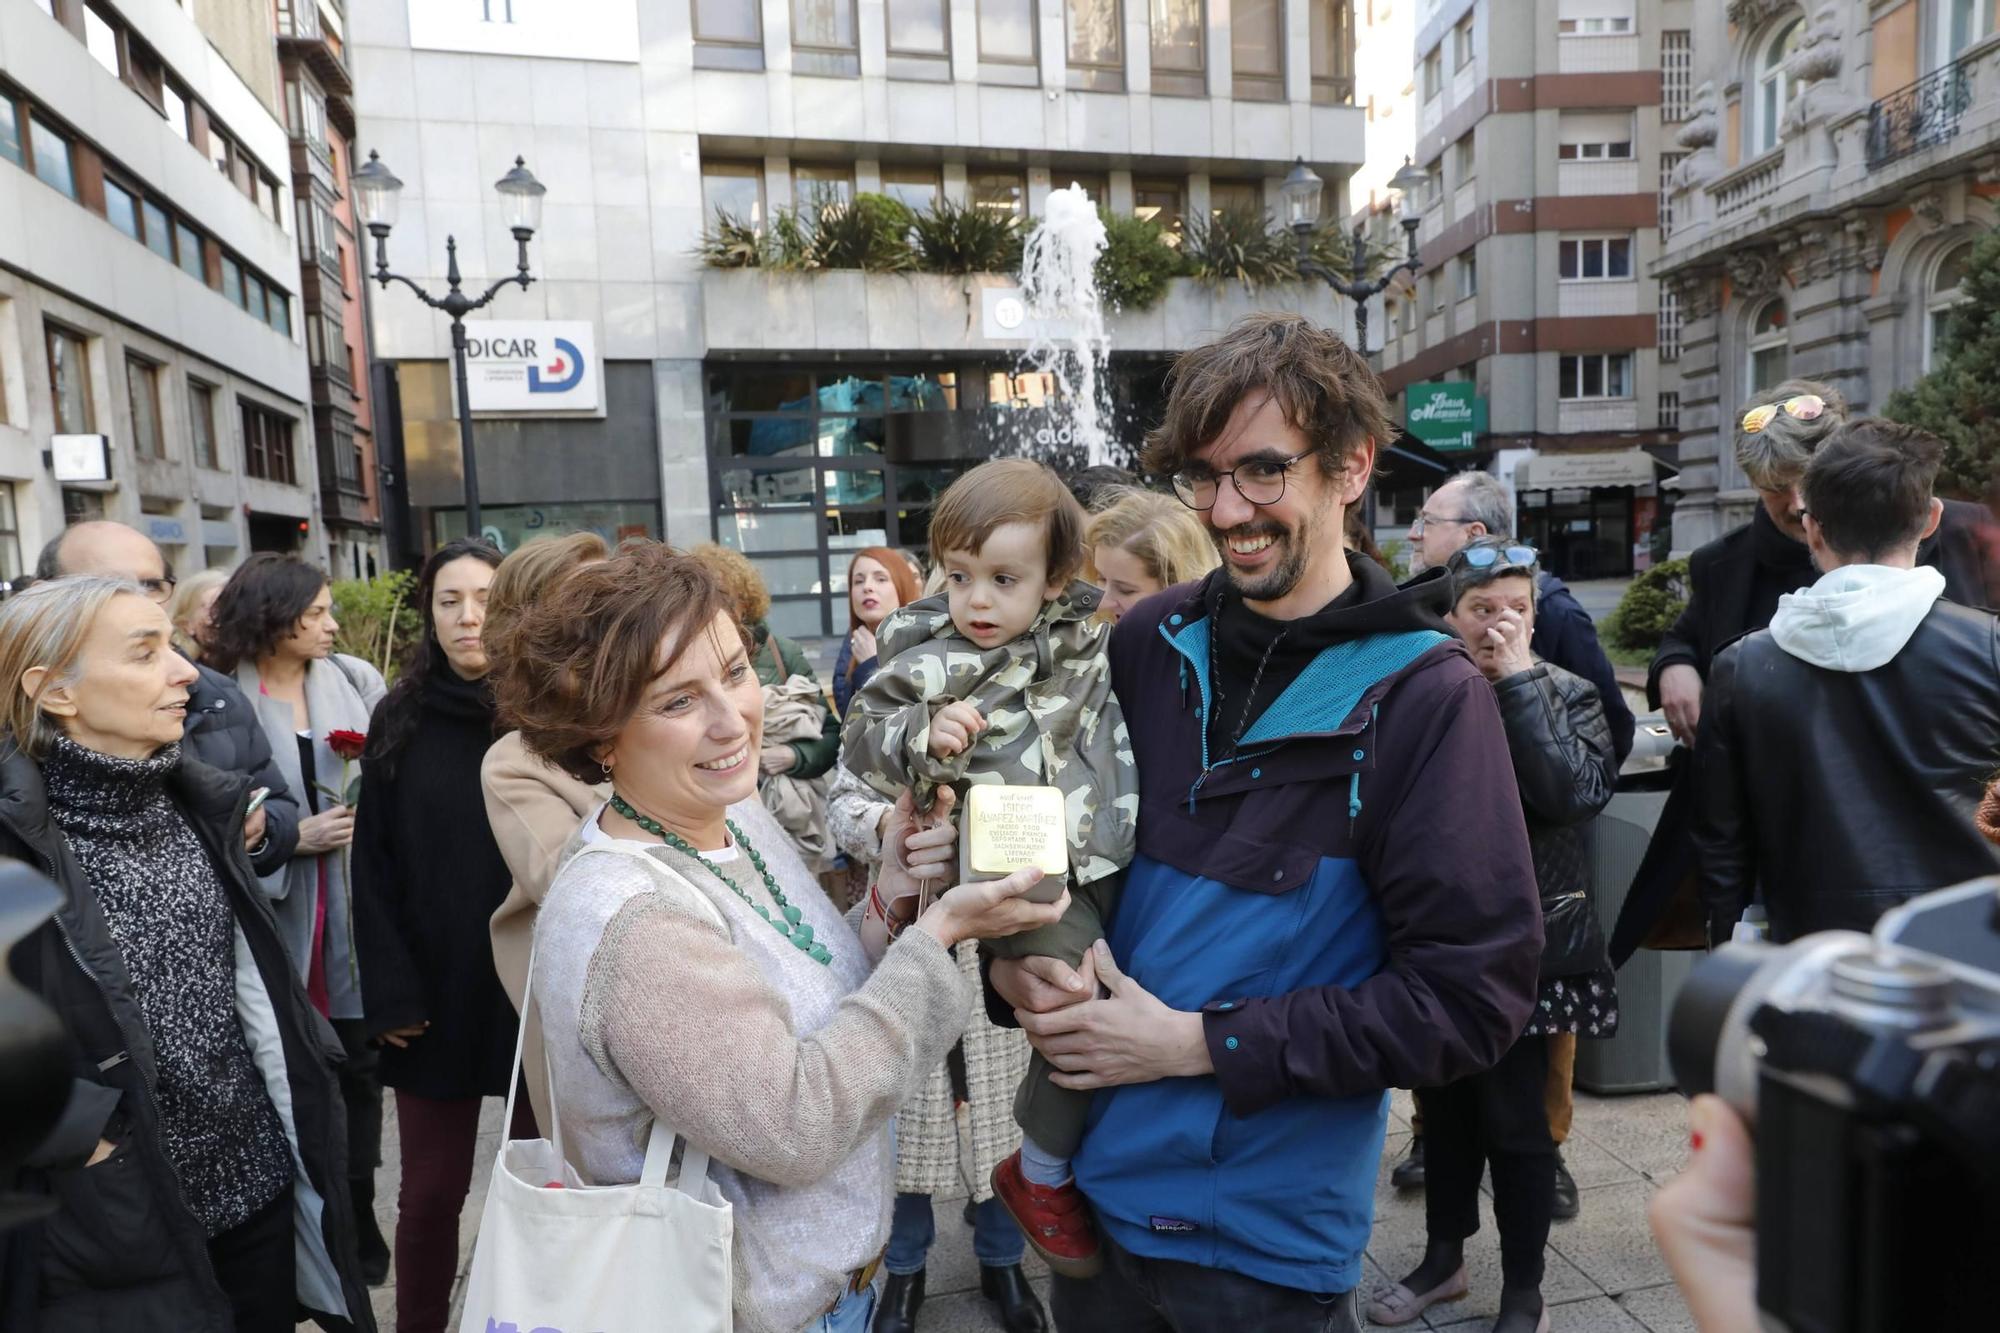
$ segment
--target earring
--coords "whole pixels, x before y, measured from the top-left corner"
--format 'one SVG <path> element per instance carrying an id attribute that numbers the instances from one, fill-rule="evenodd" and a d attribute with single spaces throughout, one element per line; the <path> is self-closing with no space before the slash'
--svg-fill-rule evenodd
<path id="1" fill-rule="evenodd" d="M 607 762 L 600 761 L 600 766 L 602 773 L 602 781 L 608 785 L 613 779 L 612 766 Z"/>

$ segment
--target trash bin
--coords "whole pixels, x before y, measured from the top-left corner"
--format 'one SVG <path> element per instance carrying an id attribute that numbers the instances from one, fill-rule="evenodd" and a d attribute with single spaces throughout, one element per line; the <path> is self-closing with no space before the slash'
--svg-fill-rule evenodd
<path id="1" fill-rule="evenodd" d="M 1702 954 L 1697 951 L 1666 952 L 1641 948 L 1617 974 L 1620 1027 L 1614 1038 L 1579 1041 L 1575 1069 L 1575 1085 L 1595 1094 L 1651 1092 L 1674 1086 L 1665 1046 L 1667 1020 L 1680 985 Z M 1597 907 L 1608 939 L 1629 891 L 1667 797 L 1664 771 L 1633 772 L 1630 765 L 1617 793 L 1592 824 L 1592 848 Z M 1656 716 L 1639 719 L 1641 732 L 1660 721 Z"/>

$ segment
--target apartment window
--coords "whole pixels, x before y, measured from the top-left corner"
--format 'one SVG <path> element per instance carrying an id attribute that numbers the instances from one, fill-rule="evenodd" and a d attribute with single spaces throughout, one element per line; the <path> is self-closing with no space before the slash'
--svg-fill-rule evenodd
<path id="1" fill-rule="evenodd" d="M 882 191 L 901 202 L 914 211 L 921 212 L 934 208 L 941 196 L 941 178 L 937 168 L 906 167 L 884 167 L 882 171 Z"/>
<path id="2" fill-rule="evenodd" d="M 1934 28 L 1937 36 L 1936 66 L 1941 67 L 1948 65 L 1970 46 L 1987 35 L 1987 18 L 1990 5 L 1986 0 L 1939 0 Z"/>
<path id="3" fill-rule="evenodd" d="M 1137 178 L 1134 182 L 1134 214 L 1140 218 L 1156 222 L 1169 236 L 1177 245 L 1181 232 L 1185 205 L 1182 181 L 1172 178 Z"/>
<path id="4" fill-rule="evenodd" d="M 1317 105 L 1351 105 L 1354 96 L 1353 43 L 1353 10 L 1347 0 L 1308 0 L 1308 38 L 1310 53 L 1311 100 Z"/>
<path id="5" fill-rule="evenodd" d="M 1453 67 L 1455 71 L 1463 69 L 1472 64 L 1474 57 L 1474 32 L 1473 15 L 1469 12 L 1453 29 L 1452 37 Z"/>
<path id="6" fill-rule="evenodd" d="M 856 49 L 854 0 L 792 0 L 792 45 L 797 49 L 850 53 Z"/>
<path id="7" fill-rule="evenodd" d="M 1794 19 L 1776 32 L 1760 49 L 1752 143 L 1753 155 L 1769 151 L 1777 147 L 1782 119 L 1796 90 L 1791 85 L 1785 66 L 1788 59 L 1797 46 L 1802 29 L 1802 21 Z"/>
<path id="8" fill-rule="evenodd" d="M 1232 28 L 1232 94 L 1236 99 L 1282 101 L 1285 97 L 1283 20 L 1284 9 L 1282 0 L 1233 0 L 1231 20 Z"/>
<path id="9" fill-rule="evenodd" d="M 179 266 L 191 277 L 206 284 L 207 279 L 204 261 L 202 239 L 199 233 L 184 221 L 175 219 L 175 241 Z"/>
<path id="10" fill-rule="evenodd" d="M 86 5 L 82 8 L 86 48 L 91 56 L 114 77 L 121 76 L 120 40 L 118 28 L 94 5 Z"/>
<path id="11" fill-rule="evenodd" d="M 1656 419 L 1658 428 L 1664 430 L 1678 430 L 1680 425 L 1680 394 L 1676 391 L 1662 391 L 1657 396 L 1657 408 Z"/>
<path id="12" fill-rule="evenodd" d="M 208 129 L 208 155 L 211 162 L 221 174 L 226 177 L 230 175 L 231 146 L 227 136 L 220 132 L 211 120 Z"/>
<path id="13" fill-rule="evenodd" d="M 162 87 L 162 112 L 174 133 L 185 140 L 191 139 L 187 98 L 171 80 L 165 80 Z"/>
<path id="14" fill-rule="evenodd" d="M 275 331 L 287 337 L 291 337 L 290 297 L 274 287 L 267 287 L 267 323 Z"/>
<path id="15" fill-rule="evenodd" d="M 20 106 L 10 97 L 0 90 L 0 157 L 12 162 L 17 166 L 25 166 Z"/>
<path id="16" fill-rule="evenodd" d="M 1692 60 L 1691 33 L 1687 30 L 1665 30 L 1660 33 L 1661 45 L 1662 95 L 1660 114 L 1662 121 L 1677 122 L 1687 119 L 1690 111 L 1692 88 Z"/>
<path id="17" fill-rule="evenodd" d="M 1564 400 L 1617 399 L 1631 397 L 1631 354 L 1627 352 L 1564 354 L 1559 359 L 1559 397 Z"/>
<path id="18" fill-rule="evenodd" d="M 1211 216 L 1219 216 L 1225 212 L 1242 212 L 1257 216 L 1265 213 L 1261 183 L 1253 180 L 1220 180 L 1211 183 Z"/>
<path id="19" fill-rule="evenodd" d="M 240 404 L 244 448 L 245 472 L 250 477 L 296 485 L 296 473 L 293 452 L 293 421 L 289 418 L 247 402 Z"/>
<path id="20" fill-rule="evenodd" d="M 315 198 L 310 204 L 308 209 L 310 234 L 309 241 L 312 251 L 322 263 L 338 271 L 339 261 L 337 224 L 330 210 Z"/>
<path id="21" fill-rule="evenodd" d="M 1205 8 L 1203 0 L 1148 0 L 1149 10 L 1151 60 L 1154 92 L 1201 96 L 1206 93 L 1204 40 L 1205 28 Z"/>
<path id="22" fill-rule="evenodd" d="M 1660 288 L 1656 339 L 1658 358 L 1663 364 L 1678 361 L 1681 348 L 1682 326 L 1682 313 L 1677 294 L 1664 285 Z"/>
<path id="23" fill-rule="evenodd" d="M 846 205 L 852 202 L 854 194 L 853 170 L 849 165 L 795 163 L 793 167 L 794 197 L 800 205 Z"/>
<path id="24" fill-rule="evenodd" d="M 1435 48 L 1425 56 L 1422 66 L 1422 85 L 1424 102 L 1428 102 L 1440 96 L 1443 88 L 1441 48 Z"/>
<path id="25" fill-rule="evenodd" d="M 231 256 L 224 254 L 220 258 L 221 290 L 226 299 L 240 307 L 244 306 L 243 275 L 240 263 Z"/>
<path id="26" fill-rule="evenodd" d="M 1628 15 L 1615 16 L 1597 16 L 1560 19 L 1558 25 L 1558 34 L 1568 36 L 1595 36 L 1628 35 L 1633 31 L 1633 18 Z"/>
<path id="27" fill-rule="evenodd" d="M 1965 266 L 1973 248 L 1968 244 L 1952 250 L 1941 259 L 1932 273 L 1926 305 L 1924 328 L 1923 365 L 1926 373 L 1941 364 L 1952 311 L 1966 299 L 1962 286 Z"/>
<path id="28" fill-rule="evenodd" d="M 1632 242 L 1629 236 L 1566 238 L 1559 241 L 1559 277 L 1566 281 L 1623 280 L 1632 278 Z"/>
<path id="29" fill-rule="evenodd" d="M 261 323 L 268 318 L 265 300 L 265 289 L 262 283 L 256 276 L 246 273 L 244 277 L 244 309 Z"/>
<path id="30" fill-rule="evenodd" d="M 1472 251 L 1467 251 L 1457 259 L 1457 299 L 1462 300 L 1474 297 L 1477 293 L 1477 265 L 1476 254 Z"/>
<path id="31" fill-rule="evenodd" d="M 757 0 L 693 0 L 694 39 L 698 42 L 761 46 L 761 6 Z"/>
<path id="32" fill-rule="evenodd" d="M 1674 171 L 1687 154 L 1679 152 L 1658 154 L 1659 160 L 1658 226 L 1663 240 L 1673 227 L 1672 182 Z"/>
<path id="33" fill-rule="evenodd" d="M 103 182 L 106 218 L 114 227 L 134 240 L 141 239 L 141 224 L 139 214 L 139 200 L 133 192 L 107 176 Z"/>
<path id="34" fill-rule="evenodd" d="M 287 83 L 287 107 L 293 133 L 324 153 L 328 152 L 325 100 L 319 90 L 303 80 L 295 79 Z"/>
<path id="35" fill-rule="evenodd" d="M 215 390 L 209 385 L 190 380 L 188 384 L 192 456 L 198 465 L 212 469 L 220 469 L 221 464 L 218 452 L 214 410 L 215 402 Z"/>
<path id="36" fill-rule="evenodd" d="M 1005 214 L 1020 218 L 1026 214 L 1026 184 L 1024 175 L 1016 172 L 975 172 L 968 175 L 968 189 L 973 206 L 987 212 Z"/>
<path id="37" fill-rule="evenodd" d="M 172 227 L 169 216 L 161 205 L 149 199 L 142 201 L 141 210 L 144 243 L 157 255 L 170 263 L 175 262 Z"/>
<path id="38" fill-rule="evenodd" d="M 54 412 L 56 434 L 86 434 L 95 432 L 94 413 L 91 395 L 86 341 L 83 336 L 52 324 L 45 326 L 45 342 Z"/>
<path id="39" fill-rule="evenodd" d="M 1789 337 L 1787 308 L 1783 300 L 1772 300 L 1759 310 L 1751 324 L 1748 344 L 1748 392 L 1752 393 L 1778 385 L 1789 375 Z"/>
<path id="40" fill-rule="evenodd" d="M 46 184 L 74 201 L 78 197 L 72 156 L 72 146 L 68 137 L 56 131 L 45 121 L 38 119 L 32 122 L 30 145 L 32 149 L 33 165 L 36 176 Z"/>
<path id="41" fill-rule="evenodd" d="M 1565 161 L 1586 161 L 1631 160 L 1633 156 L 1633 144 L 1628 137 L 1622 140 L 1582 142 L 1564 142 L 1559 145 L 1559 159 Z"/>
<path id="42" fill-rule="evenodd" d="M 982 62 L 1033 65 L 1037 58 L 1037 46 L 1035 12 L 1032 0 L 977 0 L 979 55 Z"/>
<path id="43" fill-rule="evenodd" d="M 887 0 L 887 50 L 890 55 L 942 56 L 949 53 L 949 20 L 946 0 Z"/>
<path id="44" fill-rule="evenodd" d="M 0 483 L 0 580 L 11 582 L 18 579 L 24 571 L 21 558 L 19 527 L 13 483 Z"/>
<path id="45" fill-rule="evenodd" d="M 758 163 L 714 161 L 702 163 L 702 198 L 706 222 L 711 225 L 723 214 L 735 222 L 755 228 L 764 226 L 764 194 L 762 168 Z"/>
<path id="46" fill-rule="evenodd" d="M 128 354 L 125 362 L 129 403 L 132 421 L 134 450 L 140 457 L 165 458 L 165 446 L 160 410 L 158 368 L 152 363 Z"/>
<path id="47" fill-rule="evenodd" d="M 1455 177 L 1458 184 L 1462 185 L 1471 181 L 1476 177 L 1477 171 L 1474 134 L 1469 132 L 1455 143 L 1454 159 Z"/>
<path id="48" fill-rule="evenodd" d="M 1123 90 L 1123 63 L 1120 0 L 1066 0 L 1067 52 L 1072 86 L 1115 91 Z"/>

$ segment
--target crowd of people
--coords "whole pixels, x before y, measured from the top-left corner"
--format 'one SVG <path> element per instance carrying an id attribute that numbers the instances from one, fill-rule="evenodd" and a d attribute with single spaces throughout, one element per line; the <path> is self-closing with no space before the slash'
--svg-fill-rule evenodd
<path id="1" fill-rule="evenodd" d="M 179 583 L 150 539 L 115 522 L 72 526 L 44 551 L 33 586 L 0 604 L 0 850 L 48 872 L 65 902 L 12 960 L 73 1038 L 68 1104 L 13 1185 L 51 1198 L 49 1215 L 0 1235 L 0 1327 L 51 1333 L 373 1328 L 369 1289 L 393 1275 L 399 1333 L 447 1326 L 484 1098 L 510 1099 L 510 1140 L 555 1139 L 575 1186 L 639 1182 L 660 1142 L 733 1219 L 728 1309 L 750 1333 L 911 1333 L 921 1322 L 936 1197 L 964 1182 L 983 1294 L 1008 1332 L 1395 1327 L 1463 1296 L 1489 1170 L 1502 1276 L 1495 1333 L 1547 1333 L 1542 1261 L 1551 1226 L 1581 1209 L 1563 1159 L 1577 1042 L 1618 1031 L 1617 965 L 1635 948 L 1861 927 L 1914 894 L 2000 869 L 2000 651 L 1990 514 L 1934 495 L 1938 442 L 1849 412 L 1830 387 L 1795 381 L 1745 407 L 1736 450 L 1764 499 L 1751 524 L 1694 554 L 1692 599 L 1655 660 L 1648 689 L 1684 747 L 1666 814 L 1615 932 L 1599 917 L 1587 826 L 1614 795 L 1635 724 L 1587 613 L 1513 530 L 1507 491 L 1480 472 L 1438 486 L 1409 532 L 1413 574 L 1399 584 L 1351 521 L 1392 427 L 1378 381 L 1351 347 L 1294 315 L 1261 315 L 1182 355 L 1138 479 L 999 459 L 970 470 L 933 509 L 927 559 L 880 546 L 854 552 L 846 573 L 850 620 L 825 689 L 807 650 L 774 631 L 758 567 L 737 550 L 563 536 L 502 554 L 477 538 L 438 548 L 415 584 L 422 629 L 393 676 L 336 649 L 339 613 L 321 570 L 275 554 Z M 964 873 L 956 812 L 992 783 L 1056 789 L 1064 856 L 1052 867 Z M 1361 1281 L 1391 1088 L 1416 1090 L 1417 1131 L 1394 1181 L 1426 1192 L 1422 1260 L 1374 1292 Z M 1680 1195 L 1660 1213 L 1669 1255 L 1713 1261 L 1718 1234 Z M 385 1087 L 394 1090 L 401 1190 L 377 1202 Z M 1735 1269 L 1695 1305 L 1706 1329 L 1746 1312 Z M 1046 1310 L 1022 1267 L 1031 1246 L 1055 1274 Z"/>

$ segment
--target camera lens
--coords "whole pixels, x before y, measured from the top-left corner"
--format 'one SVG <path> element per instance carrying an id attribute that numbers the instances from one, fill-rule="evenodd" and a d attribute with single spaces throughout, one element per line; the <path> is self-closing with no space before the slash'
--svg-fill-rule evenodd
<path id="1" fill-rule="evenodd" d="M 1731 1008 L 1745 987 L 1770 958 L 1772 950 L 1758 945 L 1733 945 L 1722 948 L 1694 968 L 1681 987 L 1669 1021 L 1666 1051 L 1679 1089 L 1688 1097 L 1717 1090 L 1716 1064 L 1719 1045 Z"/>

